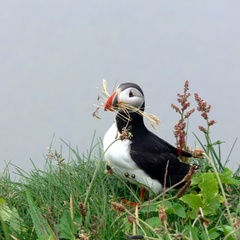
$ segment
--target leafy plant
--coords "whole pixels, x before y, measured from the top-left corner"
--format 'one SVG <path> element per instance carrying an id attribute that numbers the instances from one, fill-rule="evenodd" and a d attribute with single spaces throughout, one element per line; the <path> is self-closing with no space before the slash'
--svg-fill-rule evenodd
<path id="1" fill-rule="evenodd" d="M 0 217 L 2 229 L 2 233 L 3 232 L 5 236 L 9 236 L 11 234 L 15 236 L 19 235 L 22 232 L 24 232 L 23 223 L 23 219 L 21 218 L 20 217 L 16 208 L 12 208 L 12 209 L 8 206 L 6 201 L 2 198 L 0 198 Z M 0 235 L 1 237 L 1 232 Z"/>

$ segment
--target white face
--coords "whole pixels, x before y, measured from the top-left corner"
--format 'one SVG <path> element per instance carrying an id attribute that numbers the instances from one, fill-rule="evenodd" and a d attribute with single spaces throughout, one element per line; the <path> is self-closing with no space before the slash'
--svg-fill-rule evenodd
<path id="1" fill-rule="evenodd" d="M 118 97 L 119 99 L 119 103 L 125 103 L 130 105 L 138 109 L 140 109 L 144 102 L 144 97 L 140 91 L 135 88 L 128 88 L 122 91 L 121 91 Z"/>

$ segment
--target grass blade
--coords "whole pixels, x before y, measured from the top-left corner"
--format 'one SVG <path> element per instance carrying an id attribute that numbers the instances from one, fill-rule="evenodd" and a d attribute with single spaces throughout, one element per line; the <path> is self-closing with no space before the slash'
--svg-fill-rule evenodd
<path id="1" fill-rule="evenodd" d="M 44 236 L 49 236 L 53 237 L 50 239 L 56 239 L 55 235 L 48 223 L 43 217 L 39 211 L 38 210 L 28 189 L 25 189 L 27 201 L 29 205 L 30 213 L 34 226 L 36 230 L 36 235 L 37 233 L 38 238 L 42 238 Z"/>

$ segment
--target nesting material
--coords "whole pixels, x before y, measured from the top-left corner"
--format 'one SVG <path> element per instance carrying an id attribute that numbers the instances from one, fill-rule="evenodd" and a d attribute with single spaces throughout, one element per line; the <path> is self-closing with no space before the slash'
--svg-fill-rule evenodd
<path id="1" fill-rule="evenodd" d="M 118 108 L 121 108 L 122 110 L 125 114 L 121 116 L 127 121 L 131 121 L 130 114 L 129 116 L 129 111 L 133 111 L 137 113 L 147 119 L 151 126 L 156 130 L 158 125 L 160 124 L 160 121 L 158 117 L 153 114 L 144 112 L 134 107 L 127 104 L 120 102 L 117 107 L 112 108 L 111 110 L 116 113 L 118 112 Z M 107 89 L 107 82 L 104 78 L 103 80 L 103 90 L 100 92 L 102 93 L 104 97 L 103 98 L 102 97 L 103 101 L 102 105 L 104 105 L 108 97 L 110 97 L 110 95 Z M 99 106 L 97 106 L 97 110 L 94 112 L 94 116 L 96 112 L 97 111 L 99 110 Z M 100 100 L 100 98 L 97 99 Z"/>

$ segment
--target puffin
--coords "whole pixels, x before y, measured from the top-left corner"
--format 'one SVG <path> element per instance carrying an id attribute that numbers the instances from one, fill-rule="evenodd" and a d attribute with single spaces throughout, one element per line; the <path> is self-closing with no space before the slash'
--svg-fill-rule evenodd
<path id="1" fill-rule="evenodd" d="M 175 147 L 148 130 L 144 123 L 143 114 L 145 107 L 145 101 L 144 94 L 141 88 L 136 83 L 127 82 L 119 85 L 111 96 L 109 96 L 104 106 L 104 110 L 107 111 L 116 112 L 115 121 L 106 133 L 103 139 L 103 149 L 105 152 L 105 158 L 109 169 L 122 178 L 132 183 L 139 184 L 141 187 L 152 191 L 156 194 L 160 193 L 164 188 L 168 188 L 182 181 L 188 173 L 191 165 L 180 161 L 179 158 L 180 156 L 188 158 L 192 157 L 192 154 L 183 150 L 180 151 Z M 183 182 L 175 187 L 177 188 L 184 187 L 184 182 Z"/>

